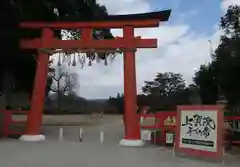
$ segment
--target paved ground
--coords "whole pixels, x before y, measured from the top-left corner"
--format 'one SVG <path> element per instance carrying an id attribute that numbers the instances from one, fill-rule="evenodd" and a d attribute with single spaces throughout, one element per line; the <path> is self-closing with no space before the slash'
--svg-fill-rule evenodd
<path id="1" fill-rule="evenodd" d="M 173 157 L 171 150 L 161 147 L 146 146 L 139 148 L 134 148 L 120 147 L 118 143 L 122 136 L 122 123 L 121 119 L 113 119 L 103 118 L 97 122 L 97 126 L 82 126 L 85 132 L 84 142 L 79 142 L 78 137 L 79 127 L 64 127 L 64 141 L 58 141 L 58 135 L 59 127 L 44 127 L 43 131 L 48 139 L 46 142 L 40 143 L 25 143 L 14 140 L 0 140 L 0 166 L 3 167 L 187 167 L 185 166 L 194 167 L 219 167 L 224 165 L 216 163 L 207 162 L 180 157 Z M 239 156 L 234 156 L 226 155 L 226 166 L 237 167 L 240 163 Z M 99 139 L 100 131 L 105 131 L 104 144 L 100 144 Z"/>

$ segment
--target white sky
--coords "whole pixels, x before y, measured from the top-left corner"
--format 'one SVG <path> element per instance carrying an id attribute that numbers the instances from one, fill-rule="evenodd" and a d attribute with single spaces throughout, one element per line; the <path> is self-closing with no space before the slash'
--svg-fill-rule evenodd
<path id="1" fill-rule="evenodd" d="M 161 24 L 159 28 L 141 29 L 137 29 L 134 35 L 151 38 L 158 38 L 158 49 L 144 49 L 138 50 L 136 54 L 137 82 L 138 93 L 141 93 L 141 88 L 146 80 L 152 80 L 158 72 L 169 72 L 169 71 L 182 73 L 187 83 L 191 83 L 194 72 L 199 68 L 201 64 L 207 63 L 211 60 L 210 55 L 210 48 L 208 40 L 211 40 L 214 48 L 216 47 L 219 42 L 220 32 L 217 28 L 215 33 L 211 36 L 207 36 L 203 34 L 197 34 L 192 31 L 189 34 L 189 25 L 180 23 L 173 25 L 169 25 L 166 23 Z M 110 96 L 115 96 L 119 92 L 123 92 L 123 56 L 118 55 L 112 63 L 108 63 L 108 66 L 104 66 L 104 63 L 98 64 L 94 63 L 93 66 L 86 66 L 82 69 L 78 67 L 71 69 L 79 74 L 79 79 L 80 87 L 78 94 L 83 97 L 90 99 L 108 98 Z M 100 3 L 106 6 L 110 14 L 126 14 L 135 13 L 150 12 L 150 3 L 146 0 L 99 0 Z M 231 4 L 240 4 L 240 0 L 226 0 L 222 2 L 222 9 L 224 10 Z M 121 36 L 122 32 L 119 30 L 112 31 L 114 35 Z"/>

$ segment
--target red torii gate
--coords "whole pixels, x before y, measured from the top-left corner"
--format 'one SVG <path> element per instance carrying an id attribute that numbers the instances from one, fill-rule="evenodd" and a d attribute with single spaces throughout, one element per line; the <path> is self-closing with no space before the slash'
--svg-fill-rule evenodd
<path id="1" fill-rule="evenodd" d="M 169 10 L 156 12 L 139 14 L 125 15 L 116 15 L 108 16 L 102 20 L 98 20 L 85 22 L 22 22 L 20 25 L 21 28 L 42 29 L 42 33 L 41 38 L 22 40 L 20 44 L 21 48 L 28 49 L 38 49 L 38 53 L 37 66 L 31 104 L 31 108 L 28 114 L 27 119 L 26 134 L 20 137 L 20 140 L 25 141 L 38 141 L 45 140 L 45 136 L 40 133 L 45 94 L 46 80 L 48 73 L 49 57 L 51 53 L 48 52 L 49 48 L 51 50 L 62 49 L 65 51 L 80 49 L 83 51 L 90 51 L 95 50 L 102 51 L 121 49 L 124 53 L 124 112 L 125 134 L 124 139 L 120 141 L 120 145 L 134 146 L 138 146 L 142 145 L 139 123 L 137 117 L 136 82 L 135 53 L 137 48 L 157 48 L 157 39 L 142 39 L 138 37 L 134 37 L 134 28 L 158 27 L 160 21 L 168 21 L 171 11 Z M 123 28 L 123 37 L 121 38 L 98 40 L 94 40 L 92 37 L 92 32 L 94 28 Z M 55 38 L 53 34 L 53 29 L 81 29 L 82 35 L 80 40 L 60 40 Z"/>

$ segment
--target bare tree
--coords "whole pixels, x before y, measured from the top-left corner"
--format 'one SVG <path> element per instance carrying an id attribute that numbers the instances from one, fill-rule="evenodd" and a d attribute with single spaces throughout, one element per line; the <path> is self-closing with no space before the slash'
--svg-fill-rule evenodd
<path id="1" fill-rule="evenodd" d="M 57 94 L 57 102 L 58 110 L 61 109 L 61 100 L 63 96 L 68 96 L 66 95 L 74 94 L 78 87 L 78 76 L 76 73 L 64 72 L 62 68 L 58 68 L 57 72 L 54 72 L 52 77 L 53 81 L 51 88 L 51 91 Z"/>

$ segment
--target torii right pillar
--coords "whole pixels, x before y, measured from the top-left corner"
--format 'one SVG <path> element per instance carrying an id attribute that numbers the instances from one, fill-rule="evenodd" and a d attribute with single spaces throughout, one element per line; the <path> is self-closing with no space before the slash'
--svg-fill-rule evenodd
<path id="1" fill-rule="evenodd" d="M 141 138 L 140 124 L 139 121 L 137 114 L 137 99 L 136 78 L 136 70 L 135 59 L 136 45 L 134 42 L 134 27 L 132 26 L 124 26 L 123 29 L 123 36 L 125 43 L 128 47 L 126 47 L 130 49 L 124 50 L 124 116 L 123 116 L 125 127 L 125 134 L 124 139 L 120 140 L 120 145 L 125 146 L 141 146 L 145 145 Z M 155 15 L 155 19 L 159 22 L 160 21 L 167 21 L 170 15 L 170 11 L 166 12 L 158 13 L 159 15 Z"/>

